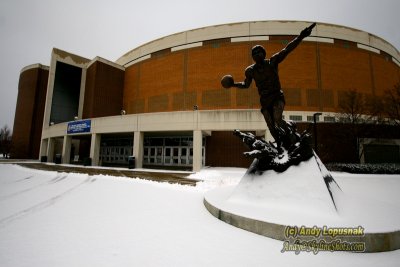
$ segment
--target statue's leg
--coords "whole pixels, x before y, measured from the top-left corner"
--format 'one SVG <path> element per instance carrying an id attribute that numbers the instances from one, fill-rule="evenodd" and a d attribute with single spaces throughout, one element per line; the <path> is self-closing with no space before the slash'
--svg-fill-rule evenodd
<path id="1" fill-rule="evenodd" d="M 278 145 L 279 147 L 279 133 L 277 130 L 273 115 L 273 111 L 270 109 L 262 109 L 261 111 L 263 115 L 269 130 L 275 141 L 276 141 Z"/>
<path id="2" fill-rule="evenodd" d="M 287 138 L 287 136 L 290 132 L 287 122 L 283 119 L 283 112 L 285 104 L 284 100 L 279 99 L 274 102 L 273 107 L 273 119 L 275 122 L 275 127 L 276 131 L 278 134 L 278 138 L 279 142 L 277 142 L 278 146 L 278 148 L 281 152 L 281 147 Z"/>
<path id="3" fill-rule="evenodd" d="M 285 120 L 283 120 L 283 112 L 285 105 L 284 101 L 282 100 L 276 100 L 273 106 L 273 118 L 275 122 L 276 126 L 280 127 L 286 134 L 287 132 L 288 134 L 289 130 L 288 126 Z"/>
<path id="4" fill-rule="evenodd" d="M 280 139 L 283 144 L 282 145 L 287 149 L 288 149 L 294 144 L 295 144 L 297 139 L 295 127 L 294 129 L 287 121 L 283 120 L 282 116 L 285 104 L 283 100 L 279 100 L 274 103 L 274 118 L 277 129 L 278 127 L 278 132 L 281 133 L 280 138 L 282 139 Z"/>

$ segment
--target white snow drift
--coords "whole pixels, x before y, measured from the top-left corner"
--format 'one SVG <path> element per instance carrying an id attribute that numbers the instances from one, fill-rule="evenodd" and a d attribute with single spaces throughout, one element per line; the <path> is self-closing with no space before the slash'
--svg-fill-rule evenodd
<path id="1" fill-rule="evenodd" d="M 400 259 L 400 251 L 365 254 L 338 252 L 325 252 L 315 255 L 311 253 L 302 253 L 298 255 L 289 252 L 281 253 L 283 243 L 239 229 L 218 220 L 208 213 L 203 204 L 204 194 L 208 189 L 237 183 L 246 170 L 217 168 L 206 169 L 191 176 L 205 179 L 195 187 L 166 184 L 128 178 L 38 171 L 7 164 L 0 164 L 0 266 L 154 266 L 340 266 L 397 266 Z M 378 200 L 400 208 L 400 199 L 398 193 L 400 186 L 400 175 L 353 175 L 341 173 L 334 173 L 334 177 L 346 193 L 372 200 Z M 400 214 L 396 218 L 400 221 Z"/>

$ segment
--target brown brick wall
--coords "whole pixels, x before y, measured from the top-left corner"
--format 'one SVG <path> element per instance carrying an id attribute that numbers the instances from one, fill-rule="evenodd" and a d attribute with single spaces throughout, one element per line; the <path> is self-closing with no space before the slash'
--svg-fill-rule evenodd
<path id="1" fill-rule="evenodd" d="M 400 133 L 397 126 L 389 125 L 377 125 L 369 124 L 353 125 L 341 123 L 317 123 L 318 155 L 324 163 L 338 162 L 347 163 L 359 163 L 359 158 L 357 148 L 357 138 L 375 138 L 378 136 L 383 139 L 400 139 Z M 298 128 L 299 132 L 306 130 L 313 135 L 313 124 L 309 123 L 298 123 Z M 312 142 L 314 143 L 314 138 Z"/>
<path id="2" fill-rule="evenodd" d="M 41 68 L 33 68 L 25 71 L 20 74 L 18 89 L 18 94 L 15 115 L 13 130 L 11 154 L 11 158 L 18 158 L 37 159 L 39 156 L 40 144 L 44 112 L 48 78 L 49 71 Z"/>
<path id="3" fill-rule="evenodd" d="M 340 162 L 345 163 L 359 163 L 358 153 L 356 149 L 356 138 L 374 138 L 379 135 L 381 138 L 396 139 L 400 139 L 400 134 L 398 127 L 389 125 L 359 125 L 356 127 L 358 133 L 356 137 L 351 129 L 351 125 L 339 123 L 317 123 L 318 149 L 318 155 L 324 163 Z M 249 149 L 243 144 L 239 138 L 235 137 L 231 131 L 213 131 L 211 136 L 206 137 L 206 166 L 219 167 L 239 167 L 248 168 L 253 160 L 244 157 L 243 153 Z M 313 123 L 298 123 L 297 128 L 300 133 L 306 130 L 313 135 Z M 312 139 L 312 145 L 314 145 L 314 139 Z"/>
<path id="4" fill-rule="evenodd" d="M 126 68 L 124 91 L 124 107 L 131 113 L 162 111 L 191 110 L 195 104 L 201 109 L 236 109 L 259 108 L 258 94 L 254 84 L 247 90 L 232 89 L 228 90 L 222 88 L 220 84 L 221 77 L 226 74 L 231 74 L 238 81 L 243 81 L 245 68 L 252 63 L 251 54 L 251 47 L 256 44 L 261 44 L 266 48 L 268 57 L 282 49 L 294 36 L 275 36 L 268 41 L 231 43 L 225 39 L 204 42 L 203 46 L 175 52 L 164 50 L 159 53 L 154 53 L 151 58 Z M 334 44 L 310 42 L 302 42 L 280 65 L 280 74 L 281 84 L 287 98 L 286 110 L 321 111 L 334 112 L 338 111 L 338 92 L 353 89 L 367 95 L 381 95 L 384 90 L 392 88 L 395 84 L 400 82 L 400 68 L 384 53 L 380 54 L 357 48 L 357 44 L 347 41 L 335 40 Z M 154 99 L 166 101 L 158 104 L 158 109 L 154 108 Z"/>
<path id="5" fill-rule="evenodd" d="M 229 131 L 213 131 L 211 136 L 206 137 L 206 166 L 217 167 L 215 166 L 230 167 L 239 167 L 248 168 L 253 160 L 247 158 L 242 154 L 248 150 L 239 138 L 233 135 L 233 132 Z"/>
<path id="6" fill-rule="evenodd" d="M 82 118 L 94 118 L 99 117 L 119 115 L 123 105 L 122 96 L 123 98 L 124 75 L 124 71 L 99 61 L 96 61 L 88 68 L 86 77 L 85 94 L 83 113 Z"/>
<path id="7" fill-rule="evenodd" d="M 372 93 L 372 80 L 370 68 L 369 52 L 368 51 L 355 48 L 349 48 L 338 46 L 339 45 L 333 46 L 325 45 L 320 48 L 322 87 L 337 90 L 346 90 L 353 89 L 367 93 Z"/>
<path id="8" fill-rule="evenodd" d="M 392 59 L 386 56 L 382 56 L 373 54 L 371 56 L 372 67 L 372 71 L 374 79 L 375 90 L 377 95 L 381 95 L 384 91 L 389 89 L 393 89 L 393 85 L 400 82 L 400 68 L 392 62 Z"/>

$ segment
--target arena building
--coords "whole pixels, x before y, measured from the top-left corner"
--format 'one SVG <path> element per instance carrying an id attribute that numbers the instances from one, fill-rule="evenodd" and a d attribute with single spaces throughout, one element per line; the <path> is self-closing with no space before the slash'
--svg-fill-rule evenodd
<path id="1" fill-rule="evenodd" d="M 151 166 L 170 166 L 188 168 L 198 171 L 202 166 L 246 166 L 250 162 L 241 155 L 245 148 L 231 133 L 235 129 L 250 131 L 267 139 L 271 138 L 259 108 L 259 97 L 254 82 L 248 90 L 223 89 L 220 83 L 222 75 L 230 74 L 238 81 L 243 81 L 245 68 L 252 64 L 251 48 L 258 43 L 266 48 L 268 57 L 280 50 L 311 23 L 296 21 L 255 21 L 206 27 L 174 34 L 152 41 L 130 51 L 114 62 L 98 57 L 91 60 L 59 49 L 53 49 L 49 67 L 38 65 L 28 66 L 21 70 L 13 138 L 14 146 L 11 156 L 15 158 L 39 158 L 45 161 L 56 161 L 64 163 L 83 162 L 93 165 L 127 165 L 129 156 L 134 155 L 136 167 Z M 369 33 L 343 26 L 322 23 L 318 23 L 310 35 L 280 65 L 280 78 L 286 101 L 284 118 L 300 122 L 312 122 L 314 113 L 323 113 L 319 118 L 320 124 L 332 122 L 339 111 L 338 107 L 345 91 L 354 90 L 366 97 L 380 96 L 400 82 L 400 55 L 398 50 L 385 40 Z M 392 138 L 390 144 L 399 147 L 400 141 Z"/>

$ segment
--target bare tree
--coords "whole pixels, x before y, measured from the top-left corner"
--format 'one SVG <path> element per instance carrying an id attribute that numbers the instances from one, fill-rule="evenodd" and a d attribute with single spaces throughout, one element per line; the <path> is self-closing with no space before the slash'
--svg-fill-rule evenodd
<path id="1" fill-rule="evenodd" d="M 1 153 L 2 153 L 4 158 L 7 158 L 10 152 L 11 144 L 11 132 L 10 127 L 9 129 L 7 125 L 4 125 L 3 128 L 0 129 L 0 137 Z"/>
<path id="2" fill-rule="evenodd" d="M 400 83 L 396 84 L 393 89 L 385 91 L 385 93 L 383 97 L 383 111 L 385 115 L 390 121 L 392 123 L 395 125 L 400 126 Z"/>
<path id="3" fill-rule="evenodd" d="M 365 123 L 372 124 L 383 124 L 389 119 L 395 120 L 400 124 L 400 88 L 398 91 L 392 90 L 386 91 L 384 96 L 368 95 L 364 95 L 353 90 L 343 93 L 342 94 L 338 106 L 341 113 L 339 116 L 339 121 L 354 124 L 361 124 Z"/>
<path id="4" fill-rule="evenodd" d="M 398 84 L 391 90 L 385 91 L 384 95 L 380 97 L 374 95 L 366 96 L 353 90 L 351 90 L 344 92 L 340 95 L 338 108 L 339 108 L 340 115 L 338 115 L 338 121 L 347 124 L 343 133 L 343 138 L 347 138 L 353 140 L 355 155 L 359 159 L 361 158 L 363 151 L 359 152 L 359 139 L 363 136 L 367 135 L 372 128 L 367 126 L 373 124 L 381 124 L 389 122 L 400 127 L 400 84 Z"/>
<path id="5" fill-rule="evenodd" d="M 340 97 L 338 106 L 340 111 L 339 121 L 348 123 L 352 124 L 356 124 L 366 121 L 364 116 L 367 112 L 366 102 L 362 94 L 359 93 L 354 90 L 351 90 L 346 92 L 342 93 L 341 97 Z"/>
<path id="6" fill-rule="evenodd" d="M 340 114 L 338 116 L 338 121 L 347 124 L 342 133 L 338 133 L 343 136 L 341 137 L 352 141 L 353 146 L 352 149 L 354 152 L 354 159 L 360 160 L 362 154 L 359 150 L 359 137 L 364 133 L 365 127 L 362 126 L 366 124 L 375 121 L 370 118 L 377 115 L 371 113 L 371 107 L 378 111 L 378 107 L 377 109 L 378 103 L 372 99 L 374 98 L 367 99 L 361 94 L 353 90 L 348 90 L 350 91 L 343 92 L 340 97 L 338 106 Z"/>

